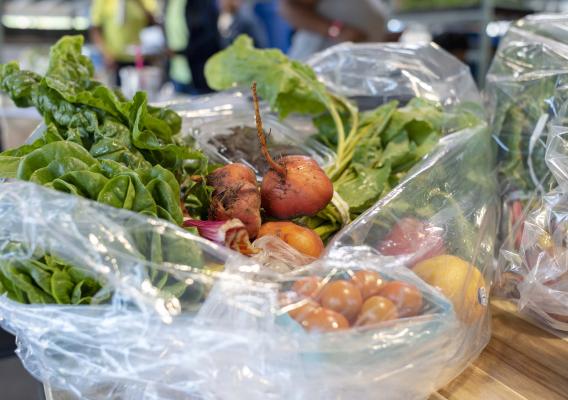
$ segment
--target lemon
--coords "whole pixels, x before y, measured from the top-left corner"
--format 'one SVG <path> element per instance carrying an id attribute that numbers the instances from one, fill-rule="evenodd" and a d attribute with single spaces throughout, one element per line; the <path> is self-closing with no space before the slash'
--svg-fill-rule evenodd
<path id="1" fill-rule="evenodd" d="M 458 257 L 450 255 L 441 255 L 419 262 L 414 266 L 413 271 L 426 282 L 432 286 L 437 288 L 453 303 L 456 313 L 461 320 L 467 323 L 473 323 L 479 319 L 485 313 L 487 304 L 485 295 L 486 291 L 486 283 L 481 273 L 478 268 Z"/>

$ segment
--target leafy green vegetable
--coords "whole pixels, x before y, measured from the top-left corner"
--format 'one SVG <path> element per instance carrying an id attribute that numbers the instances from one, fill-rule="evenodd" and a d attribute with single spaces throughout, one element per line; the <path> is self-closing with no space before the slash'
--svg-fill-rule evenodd
<path id="1" fill-rule="evenodd" d="M 212 192 L 203 180 L 210 169 L 206 156 L 179 141 L 178 134 L 181 129 L 181 118 L 172 110 L 148 106 L 146 93 L 138 92 L 131 101 L 125 100 L 123 96 L 93 80 L 93 66 L 89 59 L 81 54 L 82 36 L 65 36 L 51 48 L 48 72 L 42 77 L 30 71 L 21 71 L 16 62 L 0 65 L 0 90 L 4 91 L 21 107 L 35 106 L 44 118 L 47 128 L 42 137 L 35 142 L 0 154 L 0 178 L 14 178 L 31 181 L 54 189 L 100 201 L 107 204 L 159 217 L 181 225 L 183 219 L 178 180 L 186 183 L 188 174 L 201 176 L 203 184 L 185 184 L 184 195 L 191 216 L 204 215 Z"/>
<path id="2" fill-rule="evenodd" d="M 241 35 L 231 46 L 212 57 L 206 65 L 206 75 L 209 85 L 216 89 L 227 89 L 235 85 L 249 85 L 255 80 L 260 94 L 282 118 L 294 112 L 311 115 L 319 132 L 317 139 L 337 152 L 337 156 L 334 164 L 325 171 L 333 182 L 336 194 L 330 204 L 315 217 L 303 218 L 301 222 L 314 229 L 325 239 L 371 206 L 394 187 L 413 166 L 435 147 L 450 119 L 437 104 L 424 99 L 414 99 L 401 109 L 395 101 L 368 112 L 358 113 L 355 107 L 346 99 L 328 92 L 308 66 L 289 59 L 278 50 L 262 50 L 254 49 L 250 38 Z M 466 125 L 476 119 L 467 117 L 457 121 L 452 120 L 452 125 Z"/>
<path id="3" fill-rule="evenodd" d="M 275 49 L 263 50 L 255 49 L 251 38 L 245 35 L 240 35 L 231 46 L 215 55 L 208 60 L 205 67 L 205 74 L 209 86 L 217 90 L 228 89 L 236 85 L 251 85 L 252 81 L 257 81 L 259 94 L 270 103 L 272 109 L 283 118 L 294 112 L 312 115 L 318 115 L 327 110 L 334 125 L 338 143 L 337 151 L 339 158 L 343 156 L 346 135 L 345 130 L 345 124 L 340 115 L 347 110 L 352 128 L 357 125 L 358 115 L 354 106 L 346 99 L 330 94 L 322 83 L 318 81 L 317 77 L 310 67 L 297 61 L 291 60 L 280 51 Z"/>
<path id="4" fill-rule="evenodd" d="M 335 190 L 342 202 L 346 202 L 349 209 L 349 218 L 354 219 L 384 196 L 404 177 L 406 173 L 437 145 L 449 116 L 444 114 L 436 103 L 417 98 L 412 100 L 404 108 L 397 108 L 398 104 L 394 100 L 372 111 L 362 113 L 359 124 L 353 135 L 347 138 L 344 158 L 338 160 L 340 167 L 331 175 Z M 325 239 L 342 227 L 345 223 L 344 218 L 339 217 L 341 213 L 338 209 L 338 199 L 336 199 L 314 218 L 303 218 L 302 222 L 314 229 Z M 328 127 L 320 120 L 320 125 L 324 130 L 318 137 L 325 138 L 329 136 Z M 460 128 L 471 122 L 468 118 L 458 123 Z M 453 125 L 458 125 L 453 119 Z"/>
<path id="5" fill-rule="evenodd" d="M 38 304 L 90 304 L 91 298 L 101 291 L 102 284 L 84 272 L 68 265 L 60 260 L 56 261 L 53 257 L 46 255 L 37 259 L 21 260 L 0 260 L 0 294 L 6 293 L 10 299 L 23 303 Z M 82 280 L 77 281 L 78 277 Z"/>
<path id="6" fill-rule="evenodd" d="M 51 49 L 49 67 L 44 78 L 29 71 L 22 71 L 15 62 L 0 66 L 0 88 L 15 101 L 17 105 L 24 107 L 35 106 L 43 116 L 47 124 L 52 124 L 52 129 L 56 130 L 62 139 L 75 141 L 90 151 L 94 144 L 93 154 L 98 158 L 110 158 L 132 167 L 139 167 L 144 158 L 153 163 L 180 170 L 187 151 L 185 147 L 177 145 L 175 137 L 181 128 L 181 118 L 171 111 L 148 107 L 145 93 L 138 93 L 132 101 L 126 101 L 114 91 L 93 80 L 93 66 L 89 59 L 81 54 L 83 40 L 82 36 L 67 36 L 58 41 Z M 108 139 L 103 146 L 97 143 L 104 138 Z"/>

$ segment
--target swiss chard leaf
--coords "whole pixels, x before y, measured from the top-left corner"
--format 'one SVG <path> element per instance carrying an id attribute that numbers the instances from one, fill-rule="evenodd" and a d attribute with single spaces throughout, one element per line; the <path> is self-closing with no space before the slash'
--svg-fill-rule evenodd
<path id="1" fill-rule="evenodd" d="M 217 90 L 224 90 L 239 85 L 250 86 L 253 81 L 258 81 L 258 90 L 260 95 L 269 102 L 273 111 L 279 114 L 283 118 L 293 112 L 316 115 L 326 111 L 327 105 L 334 102 L 322 83 L 318 81 L 317 77 L 311 68 L 297 61 L 292 60 L 287 57 L 278 49 L 263 50 L 255 49 L 251 38 L 242 34 L 226 49 L 212 56 L 207 62 L 205 68 L 205 76 L 210 87 Z"/>

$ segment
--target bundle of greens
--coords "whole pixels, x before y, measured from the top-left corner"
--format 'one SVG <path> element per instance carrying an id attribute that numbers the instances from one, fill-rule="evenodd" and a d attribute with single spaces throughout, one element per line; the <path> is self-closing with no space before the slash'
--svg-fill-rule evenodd
<path id="1" fill-rule="evenodd" d="M 544 157 L 546 148 L 543 140 L 537 137 L 538 141 L 533 143 L 532 137 L 540 119 L 555 114 L 554 98 L 557 94 L 557 77 L 548 77 L 525 84 L 522 91 L 514 96 L 495 89 L 495 102 L 497 106 L 493 123 L 494 129 L 497 136 L 500 179 L 506 191 L 513 191 L 518 190 L 531 191 L 536 189 L 541 185 L 545 188 L 551 183 Z"/>
<path id="2" fill-rule="evenodd" d="M 0 154 L 0 178 L 13 178 L 32 182 L 49 188 L 94 200 L 112 206 L 163 219 L 181 226 L 185 212 L 196 219 L 206 215 L 212 190 L 207 184 L 205 178 L 213 168 L 202 153 L 181 142 L 178 134 L 181 129 L 181 118 L 171 110 L 148 106 L 145 93 L 137 93 L 132 100 L 126 100 L 120 92 L 111 90 L 93 79 L 93 65 L 81 52 L 82 36 L 63 37 L 51 50 L 49 67 L 45 76 L 21 70 L 15 62 L 0 65 L 0 88 L 20 107 L 35 107 L 44 118 L 46 128 L 42 136 L 34 142 Z M 104 282 L 46 251 L 26 261 L 3 259 L 0 263 L 0 293 L 7 293 L 10 298 L 25 303 L 91 304 L 109 299 Z M 143 234 L 134 236 L 135 255 L 155 266 L 164 262 L 185 263 L 198 267 L 202 264 L 200 249 L 188 240 L 163 238 L 157 234 Z M 178 283 L 168 274 L 149 269 L 146 273 L 159 291 L 178 296 L 191 292 L 193 297 L 200 299 L 200 291 Z"/>
<path id="3" fill-rule="evenodd" d="M 81 54 L 82 36 L 66 36 L 51 48 L 48 72 L 42 77 L 30 71 L 22 71 L 14 61 L 0 66 L 0 88 L 20 107 L 35 107 L 44 118 L 47 128 L 42 137 L 33 143 L 0 154 L 0 178 L 16 178 L 33 182 L 109 204 L 118 207 L 146 213 L 181 224 L 182 218 L 179 181 L 183 183 L 181 191 L 189 213 L 198 217 L 206 213 L 209 189 L 206 185 L 187 181 L 186 177 L 198 175 L 204 177 L 210 170 L 207 159 L 202 153 L 182 144 L 178 138 L 182 119 L 172 110 L 148 106 L 145 92 L 138 92 L 130 102 L 118 93 L 93 80 L 93 66 L 89 59 Z"/>
<path id="4" fill-rule="evenodd" d="M 55 303 L 60 304 L 95 304 L 107 301 L 110 294 L 102 288 L 101 283 L 81 270 L 71 266 L 55 257 L 48 255 L 42 255 L 36 259 L 3 261 L 0 265 L 0 294 L 6 293 L 9 298 L 20 303 L 41 304 Z"/>
<path id="5" fill-rule="evenodd" d="M 211 58 L 206 65 L 205 73 L 210 86 L 217 90 L 227 89 L 235 85 L 247 85 L 253 80 L 258 82 L 259 93 L 270 103 L 272 110 L 284 118 L 291 113 L 308 114 L 314 118 L 314 123 L 319 131 L 317 139 L 335 151 L 337 156 L 334 164 L 327 168 L 326 172 L 334 184 L 335 194 L 331 203 L 315 217 L 303 218 L 300 222 L 316 231 L 325 240 L 370 207 L 397 185 L 407 172 L 435 147 L 449 122 L 462 128 L 480 123 L 478 117 L 466 110 L 459 116 L 446 115 L 436 103 L 418 98 L 411 100 L 404 108 L 398 108 L 398 103 L 391 102 L 371 111 L 360 113 L 350 101 L 336 94 L 330 93 L 318 79 L 312 69 L 305 65 L 289 59 L 278 50 L 259 50 L 254 48 L 250 38 L 242 35 L 229 47 Z"/>

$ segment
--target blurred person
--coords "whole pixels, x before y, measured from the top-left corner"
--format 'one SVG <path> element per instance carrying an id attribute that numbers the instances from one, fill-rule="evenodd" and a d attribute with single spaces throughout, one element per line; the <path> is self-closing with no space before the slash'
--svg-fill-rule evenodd
<path id="1" fill-rule="evenodd" d="M 254 11 L 261 22 L 267 34 L 268 42 L 267 48 L 277 48 L 286 53 L 287 53 L 291 43 L 292 29 L 288 22 L 283 19 L 279 12 L 279 0 L 261 0 L 254 3 Z"/>
<path id="2" fill-rule="evenodd" d="M 219 14 L 215 0 L 168 0 L 166 5 L 165 18 L 164 22 L 167 41 L 171 54 L 169 69 L 169 76 L 175 87 L 177 92 L 188 94 L 203 94 L 211 91 L 207 84 L 204 74 L 204 66 L 209 57 L 221 50 L 221 41 L 217 26 Z"/>
<path id="3" fill-rule="evenodd" d="M 217 24 L 221 38 L 221 45 L 223 48 L 227 47 L 241 34 L 246 34 L 252 38 L 256 48 L 264 48 L 268 46 L 268 39 L 267 34 L 262 23 L 255 14 L 252 2 L 245 0 L 219 0 L 220 16 Z"/>
<path id="4" fill-rule="evenodd" d="M 158 5 L 156 0 L 93 0 L 91 8 L 91 39 L 103 57 L 105 67 L 114 74 L 114 84 L 121 86 L 119 71 L 122 67 L 134 65 L 135 57 L 129 50 L 134 46 L 140 45 L 140 32 L 148 26 L 155 24 L 155 15 Z"/>
<path id="5" fill-rule="evenodd" d="M 280 11 L 284 18 L 297 30 L 292 39 L 292 44 L 289 52 L 289 56 L 296 59 L 305 60 L 311 55 L 328 47 L 341 42 L 375 42 L 384 41 L 386 37 L 386 6 L 382 0 L 280 0 Z"/>

